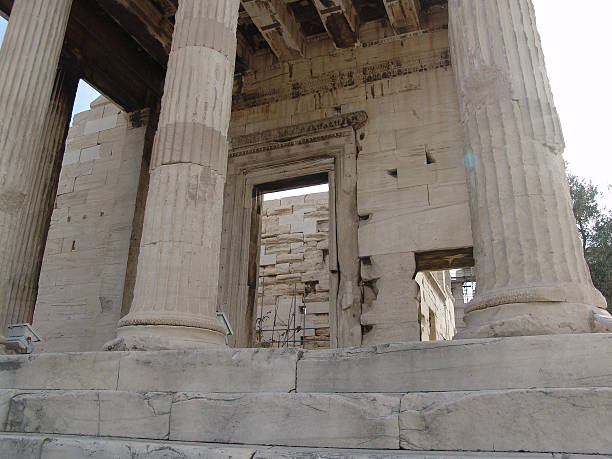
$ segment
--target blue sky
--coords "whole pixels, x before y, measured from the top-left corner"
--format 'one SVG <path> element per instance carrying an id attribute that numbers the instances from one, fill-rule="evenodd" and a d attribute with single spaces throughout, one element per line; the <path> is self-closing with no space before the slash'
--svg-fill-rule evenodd
<path id="1" fill-rule="evenodd" d="M 74 104 L 73 109 L 73 115 L 84 111 L 89 110 L 91 102 L 101 95 L 100 93 L 90 86 L 84 80 L 80 80 L 78 86 Z"/>

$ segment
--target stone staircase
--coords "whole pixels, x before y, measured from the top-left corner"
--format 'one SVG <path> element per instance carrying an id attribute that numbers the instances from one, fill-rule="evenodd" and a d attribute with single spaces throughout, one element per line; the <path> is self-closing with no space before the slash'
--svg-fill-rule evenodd
<path id="1" fill-rule="evenodd" d="M 464 457 L 566 457 L 612 453 L 612 334 L 588 334 L 486 339 L 443 342 L 405 343 L 336 350 L 301 351 L 294 349 L 250 349 L 207 351 L 107 352 L 0 356 L 0 457 L 14 458 L 255 457 L 453 458 Z"/>

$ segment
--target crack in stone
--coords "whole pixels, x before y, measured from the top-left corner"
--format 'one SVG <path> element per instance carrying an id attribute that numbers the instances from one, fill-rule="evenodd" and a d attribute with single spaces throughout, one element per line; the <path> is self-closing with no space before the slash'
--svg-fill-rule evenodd
<path id="1" fill-rule="evenodd" d="M 121 362 L 122 358 L 119 358 L 118 361 L 117 372 L 117 376 L 116 381 L 115 390 L 118 390 L 119 389 L 119 385 L 121 370 L 120 372 Z"/>
<path id="2" fill-rule="evenodd" d="M 100 393 L 101 392 L 97 391 L 97 398 L 98 416 L 97 435 L 100 436 L 101 428 L 101 408 Z"/>

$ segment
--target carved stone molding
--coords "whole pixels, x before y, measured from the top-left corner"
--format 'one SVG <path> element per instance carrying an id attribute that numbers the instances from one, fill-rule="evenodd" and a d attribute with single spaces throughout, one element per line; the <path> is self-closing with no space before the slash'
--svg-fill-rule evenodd
<path id="1" fill-rule="evenodd" d="M 410 74 L 434 70 L 440 68 L 448 68 L 451 64 L 449 47 L 442 47 L 421 53 L 389 59 L 380 62 L 357 65 L 357 60 L 354 67 L 324 73 L 318 76 L 295 80 L 284 81 L 274 86 L 261 86 L 256 83 L 251 83 L 248 78 L 241 78 L 237 85 L 241 90 L 233 95 L 232 110 L 241 110 L 260 105 L 298 98 L 306 95 L 362 86 L 374 82 Z M 346 52 L 356 52 L 352 49 Z"/>
<path id="2" fill-rule="evenodd" d="M 258 152 L 276 149 L 303 143 L 309 143 L 319 141 L 338 136 L 338 133 L 327 133 L 323 136 L 309 137 L 321 132 L 351 127 L 355 130 L 357 130 L 364 126 L 368 118 L 366 111 L 357 111 L 337 116 L 268 130 L 232 138 L 232 150 L 229 155 L 231 157 L 236 157 Z M 245 150 L 242 148 L 257 145 L 257 147 Z M 309 138 L 299 139 L 308 135 Z M 271 145 L 261 145 L 271 143 Z"/>
<path id="3" fill-rule="evenodd" d="M 234 335 L 229 338 L 230 345 L 240 347 L 251 346 L 255 328 L 257 283 L 258 275 L 254 270 L 257 265 L 259 228 L 258 196 L 274 188 L 275 184 L 296 182 L 306 177 L 327 175 L 330 193 L 330 234 L 336 235 L 329 238 L 330 304 L 330 339 L 334 347 L 356 346 L 361 344 L 361 299 L 359 284 L 358 228 L 359 220 L 357 213 L 357 161 L 359 129 L 366 123 L 368 116 L 363 110 L 233 138 L 233 148 L 230 152 L 224 196 L 224 208 L 221 247 L 221 266 L 219 272 L 219 309 L 225 311 L 234 329 Z"/>
<path id="4" fill-rule="evenodd" d="M 298 139 L 285 142 L 267 144 L 233 152 L 229 154 L 229 158 L 236 158 L 258 153 L 292 147 L 296 145 L 303 145 L 328 140 L 334 138 L 347 136 L 348 135 L 346 131 L 336 132 L 327 134 L 312 136 L 302 137 Z"/>

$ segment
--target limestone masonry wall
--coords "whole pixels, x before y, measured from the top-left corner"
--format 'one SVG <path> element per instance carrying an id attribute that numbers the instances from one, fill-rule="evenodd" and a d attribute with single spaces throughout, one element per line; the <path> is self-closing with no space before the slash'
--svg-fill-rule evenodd
<path id="1" fill-rule="evenodd" d="M 124 282 L 146 127 L 129 128 L 127 115 L 102 96 L 91 104 L 91 110 L 76 115 L 68 134 L 55 205 L 47 240 L 41 272 L 33 325 L 39 330 L 44 340 L 36 350 L 57 352 L 70 351 L 96 351 L 101 349 L 104 343 L 115 338 L 117 323 L 120 317 Z"/>
<path id="2" fill-rule="evenodd" d="M 304 58 L 281 63 L 266 59 L 255 60 L 254 69 L 236 76 L 233 88 L 233 102 L 229 138 L 359 111 L 367 112 L 368 121 L 356 131 L 357 167 L 358 254 L 361 261 L 361 290 L 339 292 L 345 302 L 357 297 L 363 304 L 360 316 L 362 345 L 422 339 L 422 289 L 415 279 L 415 252 L 472 246 L 462 134 L 454 77 L 450 60 L 446 8 L 437 13 L 428 15 L 421 31 L 397 36 L 383 20 L 366 23 L 360 30 L 360 43 L 353 48 L 338 50 L 327 37 L 307 39 Z M 126 115 L 104 99 L 97 100 L 90 111 L 77 116 L 69 135 L 53 219 L 45 254 L 34 321 L 45 339 L 44 350 L 95 350 L 114 337 L 120 312 L 144 139 L 144 128 L 129 128 Z M 268 292 L 280 292 L 276 299 L 264 297 L 264 308 L 281 299 L 284 305 L 299 273 L 299 289 L 317 280 L 316 290 L 308 294 L 313 316 L 307 325 L 325 326 L 328 296 L 325 276 L 316 274 L 317 279 L 307 280 L 314 266 L 324 266 L 323 215 L 309 220 L 304 211 L 301 234 L 320 234 L 321 239 L 290 242 L 295 235 L 280 232 L 290 215 L 267 215 L 263 234 L 273 234 L 266 243 L 261 272 L 271 282 Z M 304 260 L 291 262 L 293 244 L 304 244 Z M 276 255 L 285 267 L 265 263 L 267 255 Z M 296 211 L 309 207 L 305 201 L 290 204 Z M 304 266 L 304 271 L 291 272 L 291 264 Z M 439 316 L 451 320 L 447 304 L 445 313 Z M 450 326 L 439 335 L 449 337 Z"/>
<path id="3" fill-rule="evenodd" d="M 319 193 L 262 202 L 262 228 L 256 330 L 256 338 L 259 346 L 287 346 L 287 342 L 307 348 L 329 348 L 329 320 L 329 213 L 329 193 Z M 418 340 L 451 340 L 455 333 L 454 301 L 451 290 L 451 279 L 448 271 L 418 272 L 415 278 L 419 293 L 417 305 L 419 317 L 420 333 Z M 303 328 L 302 298 L 306 306 L 305 334 Z M 294 335 L 293 310 L 295 313 L 295 340 Z M 410 278 L 404 278 L 403 283 L 411 282 Z M 287 324 L 291 332 L 287 339 Z"/>
<path id="4" fill-rule="evenodd" d="M 365 24 L 360 31 L 361 44 L 351 49 L 336 50 L 328 39 L 309 39 L 305 58 L 283 63 L 260 61 L 257 69 L 237 77 L 234 86 L 234 100 L 229 137 L 238 136 L 363 110 L 369 119 L 358 136 L 357 206 L 360 217 L 358 239 L 362 278 L 364 282 L 364 302 L 361 317 L 364 344 L 419 340 L 421 335 L 418 303 L 420 292 L 415 280 L 415 252 L 473 246 L 466 182 L 466 167 L 463 162 L 463 141 L 455 83 L 450 60 L 446 10 L 442 10 L 439 15 L 431 15 L 421 31 L 392 38 L 383 21 Z"/>
<path id="5" fill-rule="evenodd" d="M 256 336 L 260 346 L 282 345 L 286 338 L 287 321 L 293 329 L 292 311 L 295 310 L 295 322 L 297 327 L 303 328 L 303 312 L 301 308 L 304 299 L 306 306 L 305 329 L 296 331 L 295 344 L 299 346 L 301 338 L 304 337 L 304 348 L 329 348 L 329 290 L 330 284 L 329 261 L 329 194 L 324 192 L 315 194 L 291 197 L 263 202 L 262 217 L 262 229 L 257 316 L 257 327 L 259 331 Z M 289 341 L 293 341 L 293 332 L 290 332 Z M 297 294 L 294 302 L 294 287 Z M 274 337 L 271 330 L 274 326 Z"/>

